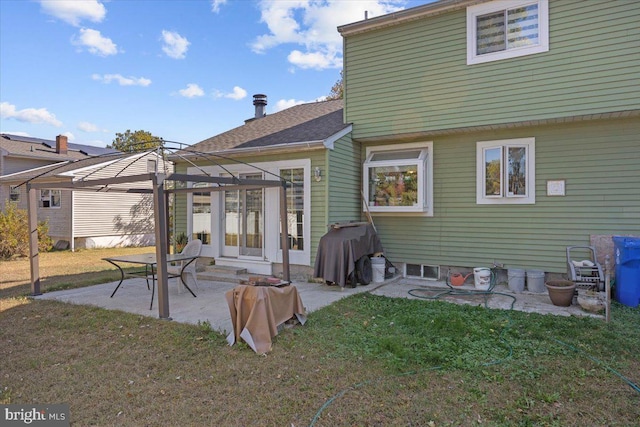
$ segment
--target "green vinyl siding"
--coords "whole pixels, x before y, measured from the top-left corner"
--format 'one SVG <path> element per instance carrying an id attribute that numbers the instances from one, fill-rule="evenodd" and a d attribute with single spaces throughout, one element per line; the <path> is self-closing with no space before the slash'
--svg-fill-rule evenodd
<path id="1" fill-rule="evenodd" d="M 462 9 L 428 18 L 345 37 L 345 120 L 354 123 L 353 138 L 360 139 L 426 132 L 436 130 L 556 118 L 635 109 L 640 108 L 640 2 L 622 0 L 556 1 L 550 2 L 550 52 L 474 65 L 466 65 L 466 10 Z"/>
<path id="2" fill-rule="evenodd" d="M 566 272 L 565 247 L 572 245 L 589 245 L 591 235 L 640 234 L 640 120 L 633 119 L 579 121 L 551 126 L 536 126 L 522 129 L 463 134 L 434 138 L 434 217 L 388 216 L 373 216 L 387 256 L 393 261 L 420 264 L 467 266 L 490 266 L 494 261 L 512 268 L 532 268 L 559 273 Z M 476 141 L 519 138 L 534 137 L 536 154 L 535 205 L 477 205 L 475 189 L 476 175 Z M 565 180 L 566 196 L 546 196 L 546 180 Z"/>
<path id="3" fill-rule="evenodd" d="M 318 244 L 320 239 L 326 232 L 328 203 L 326 190 L 327 186 L 327 176 L 325 175 L 327 168 L 327 150 L 317 150 L 307 154 L 311 159 L 311 247 L 310 266 L 314 264 Z M 318 182 L 313 179 L 313 171 L 317 166 L 323 173 L 322 181 Z"/>
<path id="4" fill-rule="evenodd" d="M 175 227 L 175 235 L 176 235 L 182 232 L 187 234 L 187 196 L 186 192 L 181 194 L 175 194 L 173 208 L 171 213 L 174 223 L 173 227 Z M 187 173 L 187 166 L 192 166 L 182 162 L 175 164 L 175 173 Z"/>
<path id="5" fill-rule="evenodd" d="M 360 221 L 362 212 L 361 186 L 362 176 L 362 164 L 360 156 L 360 145 L 352 142 L 348 135 L 335 143 L 335 149 L 327 152 L 329 158 L 328 183 L 328 224 L 347 221 Z"/>

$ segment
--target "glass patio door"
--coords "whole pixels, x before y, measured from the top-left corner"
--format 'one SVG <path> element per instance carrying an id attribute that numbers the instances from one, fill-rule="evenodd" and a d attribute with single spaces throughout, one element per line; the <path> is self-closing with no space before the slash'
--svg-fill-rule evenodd
<path id="1" fill-rule="evenodd" d="M 236 257 L 263 257 L 264 229 L 264 196 L 263 189 L 251 189 L 249 190 L 224 191 L 224 229 L 223 256 Z M 240 174 L 240 178 L 251 179 L 262 179 L 262 175 L 258 173 L 251 174 Z"/>

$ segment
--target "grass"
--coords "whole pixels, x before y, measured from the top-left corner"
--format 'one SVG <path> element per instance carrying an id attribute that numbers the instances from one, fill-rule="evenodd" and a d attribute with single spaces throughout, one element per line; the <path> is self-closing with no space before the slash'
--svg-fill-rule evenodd
<path id="1" fill-rule="evenodd" d="M 148 247 L 132 247 L 128 248 L 80 250 L 75 252 L 65 251 L 56 251 L 39 254 L 39 267 L 41 279 L 41 292 L 45 292 L 103 283 L 118 280 L 121 275 L 116 268 L 101 258 L 117 255 L 134 254 L 154 252 L 156 248 Z M 30 294 L 30 265 L 27 258 L 19 258 L 8 261 L 0 261 L 0 298 L 6 298 Z"/>
<path id="2" fill-rule="evenodd" d="M 274 339 L 274 350 L 265 357 L 256 355 L 245 345 L 229 347 L 223 337 L 205 325 L 192 326 L 97 308 L 24 298 L 29 290 L 27 261 L 0 262 L 0 292 L 0 403 L 69 403 L 72 425 L 225 426 L 627 426 L 639 425 L 640 411 L 640 310 L 614 304 L 611 323 L 592 318 L 564 317 L 498 310 L 434 301 L 396 299 L 360 293 L 311 314 L 306 325 L 285 330 Z M 47 274 L 50 266 L 63 269 L 44 279 L 47 288 L 80 286 L 99 277 L 119 277 L 102 258 L 110 251 L 42 254 L 41 271 Z M 83 256 L 83 262 L 74 262 L 75 256 Z"/>

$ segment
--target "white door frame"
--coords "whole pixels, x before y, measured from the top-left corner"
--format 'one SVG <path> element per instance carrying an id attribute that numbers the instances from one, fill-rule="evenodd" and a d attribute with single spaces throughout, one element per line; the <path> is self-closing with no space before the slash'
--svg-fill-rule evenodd
<path id="1" fill-rule="evenodd" d="M 187 174 L 201 174 L 203 170 L 213 176 L 224 176 L 228 171 L 236 175 L 243 173 L 254 173 L 264 169 L 264 180 L 276 179 L 280 169 L 304 168 L 304 221 L 303 228 L 304 250 L 289 250 L 289 259 L 291 264 L 309 266 L 311 255 L 310 245 L 311 241 L 311 160 L 307 158 L 259 163 L 248 165 L 241 164 L 218 166 L 191 167 L 187 169 Z M 266 187 L 263 191 L 264 220 L 263 253 L 263 261 L 271 263 L 282 263 L 282 251 L 280 247 L 280 217 L 279 188 Z M 223 231 L 224 205 L 223 201 L 224 191 L 211 192 L 211 223 L 212 236 L 210 245 L 203 245 L 201 256 L 216 258 L 216 264 L 219 259 L 224 259 L 222 249 L 224 241 Z M 187 203 L 187 226 L 188 234 L 192 235 L 192 196 L 189 192 Z M 249 266 L 256 258 L 246 260 Z M 238 256 L 237 260 L 240 264 L 243 260 Z"/>

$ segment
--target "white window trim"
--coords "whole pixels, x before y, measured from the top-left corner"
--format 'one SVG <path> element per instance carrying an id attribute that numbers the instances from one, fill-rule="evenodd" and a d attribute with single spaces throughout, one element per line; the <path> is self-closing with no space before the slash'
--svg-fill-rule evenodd
<path id="1" fill-rule="evenodd" d="M 471 65 L 540 53 L 549 51 L 549 15 L 548 0 L 500 0 L 468 7 L 467 10 L 467 65 Z M 479 55 L 476 54 L 476 17 L 501 10 L 505 10 L 531 4 L 537 3 L 539 16 L 538 28 L 539 32 L 539 43 L 536 45 L 511 49 Z"/>
<path id="2" fill-rule="evenodd" d="M 219 166 L 208 166 L 199 168 L 189 167 L 186 173 L 193 174 L 202 174 L 202 169 L 212 176 L 224 176 L 227 170 L 234 174 L 255 172 L 261 169 L 268 172 L 263 175 L 265 180 L 276 180 L 280 169 L 302 168 L 304 172 L 304 210 L 305 222 L 303 228 L 303 237 L 306 243 L 304 250 L 289 250 L 289 260 L 291 264 L 310 265 L 311 253 L 311 194 L 312 190 L 311 177 L 311 159 L 297 159 L 259 163 L 252 163 L 252 166 L 242 165 L 224 165 L 224 169 Z M 280 247 L 280 231 L 279 227 L 280 215 L 280 187 L 270 187 L 265 189 L 264 207 L 265 211 L 265 237 L 264 257 L 266 261 L 277 262 L 282 262 L 282 251 Z M 211 216 L 212 224 L 212 244 L 206 247 L 203 244 L 203 256 L 220 257 L 222 249 L 220 244 L 221 222 L 222 191 L 212 192 Z M 192 196 L 190 192 L 187 198 L 187 229 L 190 236 L 192 232 Z"/>
<path id="3" fill-rule="evenodd" d="M 363 202 L 363 211 L 379 215 L 406 215 L 404 214 L 427 216 L 433 216 L 433 141 L 425 142 L 398 144 L 366 147 L 366 157 L 363 166 L 362 174 L 363 190 L 365 195 L 369 194 L 369 178 L 368 167 L 370 155 L 376 152 L 390 151 L 395 152 L 403 150 L 427 149 L 427 155 L 422 165 L 418 163 L 419 173 L 423 173 L 424 179 L 419 182 L 419 192 L 418 205 L 413 207 L 399 206 L 369 206 L 366 196 Z M 406 164 L 413 163 L 412 161 L 402 161 L 401 163 Z"/>
<path id="4" fill-rule="evenodd" d="M 21 197 L 21 193 L 20 188 L 19 186 L 10 186 L 9 196 L 9 200 L 15 202 L 19 202 Z"/>
<path id="5" fill-rule="evenodd" d="M 476 142 L 476 204 L 535 204 L 535 137 L 504 140 L 480 141 Z M 485 182 L 484 152 L 485 148 L 512 146 L 514 145 L 527 146 L 526 176 L 527 188 L 527 192 L 526 196 L 519 196 L 507 197 L 503 194 L 500 196 L 484 196 Z M 506 178 L 504 171 L 505 170 L 501 170 L 501 177 L 503 185 L 503 191 Z"/>
<path id="6" fill-rule="evenodd" d="M 62 194 L 61 190 L 49 189 L 43 189 L 41 190 L 40 191 L 40 207 L 44 209 L 60 209 L 62 204 Z M 59 205 L 55 206 L 52 203 L 52 194 L 54 191 L 58 193 L 60 202 Z M 44 190 L 49 192 L 49 196 L 45 199 L 42 194 Z M 44 206 L 44 201 L 46 200 L 49 202 L 49 206 Z"/>

